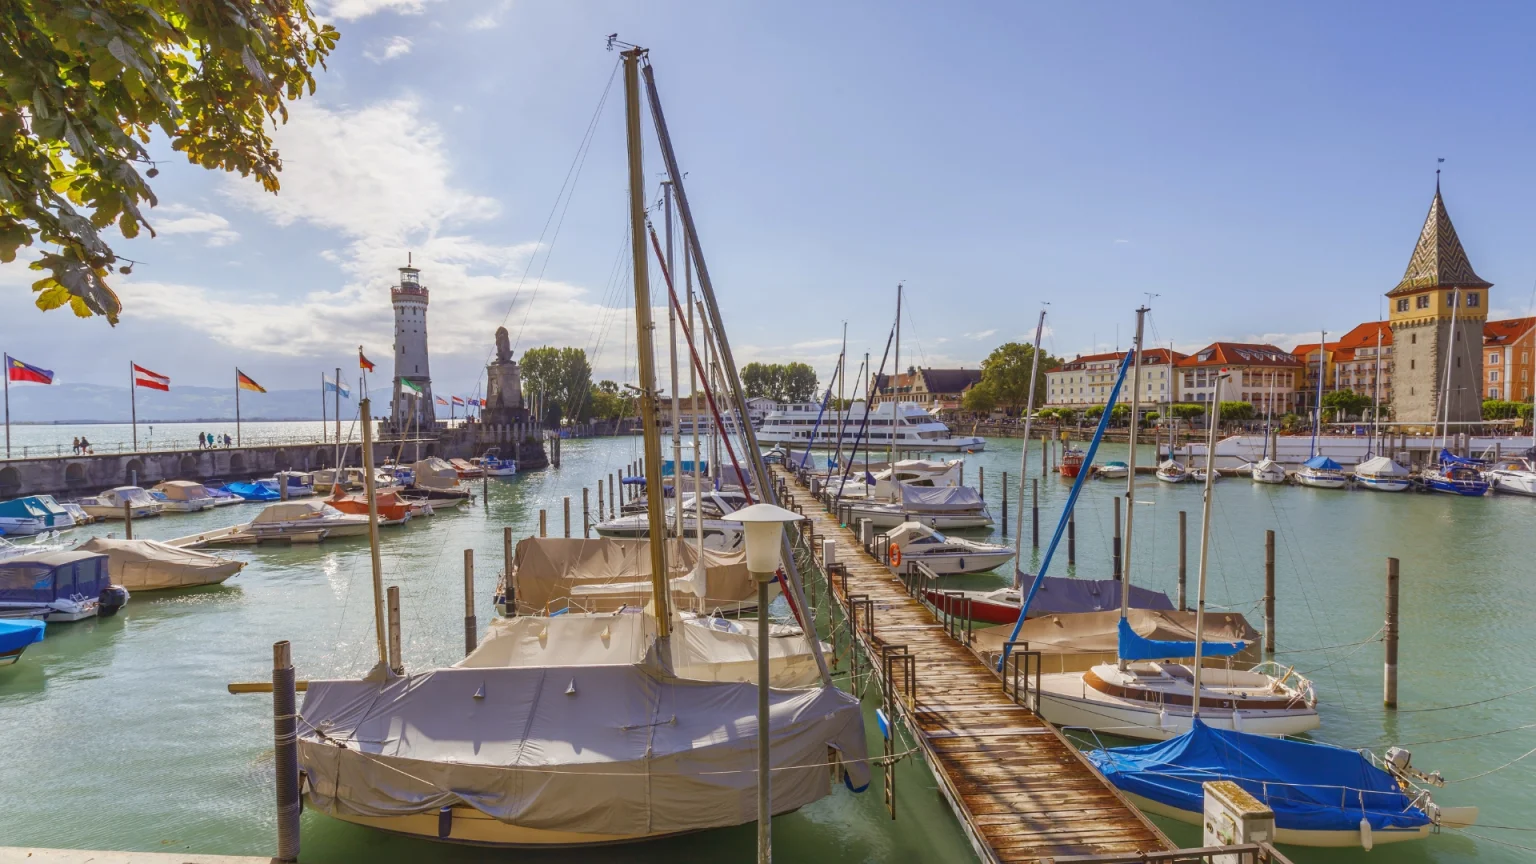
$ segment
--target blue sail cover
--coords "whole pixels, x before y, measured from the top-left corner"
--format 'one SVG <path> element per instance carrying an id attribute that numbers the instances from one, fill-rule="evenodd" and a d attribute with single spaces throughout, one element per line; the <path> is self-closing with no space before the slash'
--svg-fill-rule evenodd
<path id="1" fill-rule="evenodd" d="M 245 500 L 262 502 L 279 500 L 281 496 L 277 491 L 265 487 L 257 483 L 237 482 L 226 484 L 225 488 L 230 492 Z"/>
<path id="2" fill-rule="evenodd" d="M 1305 467 L 1311 468 L 1317 470 L 1322 470 L 1341 471 L 1343 466 L 1328 457 L 1319 455 L 1308 459 L 1304 464 Z"/>
<path id="3" fill-rule="evenodd" d="M 1119 789 L 1186 812 L 1203 812 L 1203 782 L 1222 780 L 1235 782 L 1274 811 L 1277 828 L 1304 831 L 1358 831 L 1363 816 L 1374 830 L 1413 830 L 1432 821 L 1399 787 L 1397 781 L 1358 752 L 1327 745 L 1214 729 L 1196 719 L 1190 731 L 1164 742 L 1140 746 L 1097 750 L 1086 756 Z"/>
<path id="4" fill-rule="evenodd" d="M 0 655 L 16 651 L 43 640 L 46 626 L 44 621 L 31 619 L 0 619 Z"/>
<path id="5" fill-rule="evenodd" d="M 1454 454 L 1445 449 L 1442 449 L 1439 456 L 1439 463 L 1443 466 L 1463 466 L 1477 468 L 1481 468 L 1486 467 L 1486 463 L 1481 460 L 1462 457 Z"/>
<path id="6" fill-rule="evenodd" d="M 1154 660 L 1168 658 L 1193 657 L 1196 650 L 1194 641 L 1148 639 L 1136 633 L 1125 617 L 1121 617 L 1118 626 L 1118 657 L 1127 660 Z M 1204 641 L 1201 650 L 1203 656 L 1231 656 L 1241 652 L 1247 647 L 1245 642 L 1222 642 Z"/>

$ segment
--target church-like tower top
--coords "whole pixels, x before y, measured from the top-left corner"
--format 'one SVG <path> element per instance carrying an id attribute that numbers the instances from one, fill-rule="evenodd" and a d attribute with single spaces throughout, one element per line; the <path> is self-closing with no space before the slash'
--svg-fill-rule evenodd
<path id="1" fill-rule="evenodd" d="M 1482 279 L 1475 273 L 1455 230 L 1444 203 L 1437 178 L 1436 188 L 1427 217 L 1403 278 L 1387 296 L 1397 296 L 1435 288 L 1489 288 L 1492 284 Z"/>

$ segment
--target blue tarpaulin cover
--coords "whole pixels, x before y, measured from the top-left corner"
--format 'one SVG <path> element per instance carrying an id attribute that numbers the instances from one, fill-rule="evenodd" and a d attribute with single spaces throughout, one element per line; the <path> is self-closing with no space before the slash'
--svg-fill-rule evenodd
<path id="1" fill-rule="evenodd" d="M 226 484 L 225 489 L 245 500 L 260 501 L 277 501 L 281 497 L 279 492 L 267 488 L 257 483 L 235 482 Z"/>
<path id="2" fill-rule="evenodd" d="M 1485 467 L 1487 463 L 1477 459 L 1465 458 L 1454 454 L 1445 449 L 1442 449 L 1439 456 L 1439 463 L 1442 465 L 1457 465 L 1480 468 Z"/>
<path id="3" fill-rule="evenodd" d="M 1304 463 L 1305 467 L 1320 470 L 1329 470 L 1338 471 L 1342 470 L 1342 466 L 1330 458 L 1325 456 L 1314 456 Z"/>
<path id="4" fill-rule="evenodd" d="M 12 652 L 43 640 L 46 626 L 44 621 L 29 619 L 0 619 L 0 654 Z"/>
<path id="5" fill-rule="evenodd" d="M 1144 637 L 1136 633 L 1126 618 L 1121 617 L 1118 624 L 1118 657 L 1128 660 L 1149 660 L 1189 657 L 1194 655 L 1194 642 L 1179 640 L 1155 640 Z M 1203 640 L 1202 656 L 1230 656 L 1242 652 L 1246 646 L 1246 642 L 1216 642 Z"/>
<path id="6" fill-rule="evenodd" d="M 1277 828 L 1306 831 L 1358 831 L 1361 818 L 1366 818 L 1373 830 L 1413 830 L 1432 821 L 1399 787 L 1395 779 L 1358 752 L 1328 745 L 1274 738 L 1239 732 L 1214 729 L 1196 719 L 1190 731 L 1168 741 L 1140 746 L 1092 751 L 1087 757 L 1113 783 L 1122 790 L 1186 812 L 1203 813 L 1203 782 L 1221 780 L 1235 782 L 1274 811 Z"/>

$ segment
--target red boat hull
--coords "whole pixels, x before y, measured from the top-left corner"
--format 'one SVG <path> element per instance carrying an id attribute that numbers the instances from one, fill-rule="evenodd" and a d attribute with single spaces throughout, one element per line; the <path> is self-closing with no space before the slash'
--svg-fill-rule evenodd
<path id="1" fill-rule="evenodd" d="M 1017 621 L 1020 605 L 981 599 L 972 594 L 969 612 L 972 620 L 992 624 L 1009 624 Z M 967 611 L 964 596 L 956 596 L 937 590 L 924 591 L 926 599 L 938 609 L 954 615 L 965 615 Z"/>

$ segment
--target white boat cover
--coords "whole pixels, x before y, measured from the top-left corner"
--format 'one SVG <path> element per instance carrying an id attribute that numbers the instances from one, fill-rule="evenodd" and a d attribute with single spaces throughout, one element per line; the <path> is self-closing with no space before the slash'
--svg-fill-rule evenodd
<path id="1" fill-rule="evenodd" d="M 262 511 L 253 521 L 253 524 L 280 523 L 311 519 L 327 510 L 341 514 L 328 506 L 325 501 L 312 500 L 293 501 L 269 504 Z"/>
<path id="2" fill-rule="evenodd" d="M 298 731 L 300 762 L 310 785 L 310 801 L 325 813 L 380 817 L 430 813 L 462 803 L 497 819 L 525 828 L 624 837 L 734 826 L 754 821 L 756 808 L 757 688 L 751 684 L 690 682 L 664 676 L 651 666 L 606 665 L 577 667 L 447 668 L 378 682 L 363 680 L 311 680 L 302 705 Z M 853 789 L 867 785 L 869 774 L 863 719 L 857 699 L 834 688 L 770 691 L 772 812 L 787 813 L 829 793 L 828 757 L 838 759 Z"/>
<path id="3" fill-rule="evenodd" d="M 1380 477 L 1397 477 L 1406 478 L 1410 476 L 1409 470 L 1387 457 L 1383 456 L 1378 456 L 1358 464 L 1355 469 L 1355 474 Z"/>
<path id="4" fill-rule="evenodd" d="M 162 481 L 156 488 L 170 500 L 183 501 L 207 500 L 211 498 L 204 486 L 194 481 L 178 480 Z"/>
<path id="5" fill-rule="evenodd" d="M 120 585 L 132 592 L 187 587 L 221 583 L 241 570 L 245 563 L 151 540 L 115 539 L 95 537 L 79 545 L 78 550 L 108 555 L 108 569 L 113 583 Z"/>
<path id="6" fill-rule="evenodd" d="M 970 487 L 958 486 L 924 487 L 901 484 L 901 509 L 905 511 L 918 512 L 945 512 L 978 510 L 985 507 L 985 503 L 978 492 Z"/>
<path id="7" fill-rule="evenodd" d="M 645 606 L 652 592 L 649 539 L 603 538 L 529 538 L 519 541 L 515 551 L 511 584 L 519 613 L 536 613 L 570 604 L 589 612 L 611 612 L 627 606 L 636 610 Z M 704 549 L 704 607 L 740 603 L 756 597 L 756 585 L 747 570 L 744 551 L 722 552 Z M 693 572 L 699 554 L 691 544 L 674 538 L 667 540 L 667 558 L 674 608 L 691 608 L 696 598 L 683 579 Z"/>
<path id="8" fill-rule="evenodd" d="M 458 488 L 459 478 L 457 470 L 447 461 L 434 457 L 415 462 L 411 467 L 415 478 L 415 485 L 428 488 L 447 489 Z"/>
<path id="9" fill-rule="evenodd" d="M 126 503 L 136 506 L 145 505 L 153 505 L 157 503 L 143 488 L 135 486 L 123 486 L 110 489 L 98 496 L 101 501 L 111 506 L 121 506 Z"/>
<path id="10" fill-rule="evenodd" d="M 890 543 L 904 549 L 909 544 L 915 541 L 932 536 L 936 533 L 934 529 L 920 522 L 908 521 L 886 531 Z"/>
<path id="11" fill-rule="evenodd" d="M 477 668 L 544 666 L 588 666 L 636 664 L 644 661 L 656 637 L 654 617 L 632 613 L 568 613 L 551 617 L 525 616 L 495 619 L 477 649 L 454 666 Z M 698 681 L 730 681 L 756 683 L 756 622 L 691 616 L 674 619 L 670 661 L 676 677 Z M 797 688 L 817 685 L 820 676 L 809 642 L 798 628 L 770 624 L 770 687 Z"/>

